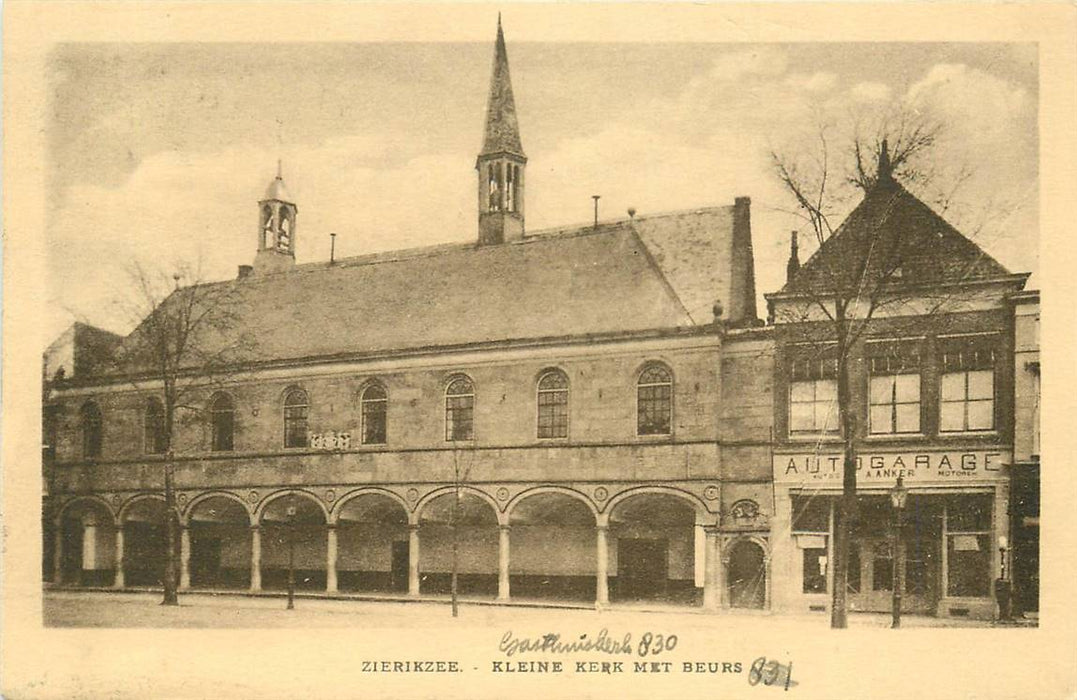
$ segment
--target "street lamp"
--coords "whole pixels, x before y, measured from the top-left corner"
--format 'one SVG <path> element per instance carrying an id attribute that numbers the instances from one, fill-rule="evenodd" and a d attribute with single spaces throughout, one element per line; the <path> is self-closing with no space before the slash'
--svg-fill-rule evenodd
<path id="1" fill-rule="evenodd" d="M 995 581 L 996 593 L 996 597 L 999 609 L 999 617 L 1000 621 L 1006 621 L 1010 620 L 1011 614 L 1010 606 L 1012 598 L 1012 591 L 1011 582 L 1006 579 L 1006 553 L 1008 541 L 1005 535 L 1000 535 L 998 538 L 998 547 L 1000 554 L 1000 574 L 999 579 Z"/>
<path id="2" fill-rule="evenodd" d="M 295 578 L 294 569 L 295 527 L 297 508 L 294 502 L 288 505 L 286 511 L 288 526 L 288 545 L 289 549 L 288 560 L 287 599 L 287 609 L 290 610 L 294 609 Z"/>
<path id="3" fill-rule="evenodd" d="M 889 492 L 894 518 L 894 524 L 892 536 L 893 543 L 891 555 L 892 561 L 892 628 L 900 628 L 900 623 L 902 596 L 899 563 L 899 555 L 900 535 L 903 524 L 902 518 L 909 490 L 903 486 L 903 478 L 898 475 L 895 486 Z"/>

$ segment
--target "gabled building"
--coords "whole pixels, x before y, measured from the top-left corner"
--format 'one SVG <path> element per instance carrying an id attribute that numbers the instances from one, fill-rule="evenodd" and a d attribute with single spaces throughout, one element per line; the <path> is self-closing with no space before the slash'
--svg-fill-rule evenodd
<path id="1" fill-rule="evenodd" d="M 499 25 L 482 148 L 476 160 L 477 228 L 475 241 L 299 265 L 294 260 L 304 232 L 280 171 L 257 206 L 256 255 L 232 280 L 176 291 L 154 314 L 163 315 L 193 296 L 211 297 L 217 320 L 192 337 L 200 358 L 217 358 L 213 368 L 194 360 L 179 373 L 194 389 L 172 439 L 181 536 L 181 587 L 262 590 L 283 587 L 290 539 L 302 589 L 420 596 L 446 592 L 454 567 L 465 595 L 575 599 L 605 605 L 612 599 L 658 598 L 706 606 L 766 604 L 765 552 L 771 503 L 767 449 L 771 413 L 766 329 L 757 329 L 749 199 L 740 197 L 731 205 L 534 232 L 525 229 L 526 160 L 518 124 L 503 34 Z M 54 545 L 55 583 L 123 586 L 156 585 L 163 575 L 163 472 L 159 378 L 150 368 L 123 359 L 148 331 L 153 316 L 120 344 L 114 366 L 96 373 L 51 381 L 50 405 L 58 410 L 55 484 L 48 535 Z"/>
<path id="2" fill-rule="evenodd" d="M 794 241 L 785 287 L 767 296 L 775 338 L 773 479 L 775 495 L 772 567 L 775 607 L 787 610 L 828 610 L 831 604 L 837 501 L 842 489 L 842 430 L 838 423 L 837 300 L 846 299 L 850 380 L 848 403 L 854 420 L 853 439 L 858 452 L 857 487 L 859 504 L 849 562 L 848 597 L 850 610 L 891 611 L 893 586 L 902 587 L 904 611 L 944 616 L 992 617 L 995 613 L 993 581 L 1003 573 L 999 551 L 1009 534 L 1010 477 L 1014 462 L 1014 321 L 1009 299 L 1023 288 L 1028 275 L 1011 273 L 892 178 L 884 142 L 877 183 L 833 235 L 801 266 Z M 909 493 L 899 542 L 894 542 L 894 515 L 888 495 L 900 476 Z"/>

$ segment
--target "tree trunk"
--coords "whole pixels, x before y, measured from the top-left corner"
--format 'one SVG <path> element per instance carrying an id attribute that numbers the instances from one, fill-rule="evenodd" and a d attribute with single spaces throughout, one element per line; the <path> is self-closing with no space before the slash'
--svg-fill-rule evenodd
<path id="1" fill-rule="evenodd" d="M 831 627 L 836 629 L 847 628 L 847 604 L 848 570 L 851 533 L 857 510 L 857 485 L 856 480 L 857 458 L 856 431 L 856 412 L 852 404 L 849 353 L 847 330 L 845 325 L 844 304 L 839 300 L 835 306 L 835 323 L 838 337 L 837 356 L 837 389 L 838 411 L 843 443 L 843 488 L 835 521 L 834 574 L 831 607 Z"/>
<path id="2" fill-rule="evenodd" d="M 174 482 L 174 474 L 172 454 L 170 448 L 165 465 L 165 499 L 166 533 L 166 552 L 165 571 L 163 585 L 164 593 L 161 605 L 167 605 L 174 606 L 178 605 L 178 572 L 176 552 L 178 541 L 178 528 Z"/>
<path id="3" fill-rule="evenodd" d="M 451 580 L 451 599 L 452 617 L 458 617 L 458 511 L 460 496 L 459 479 L 458 468 L 457 471 L 457 484 L 455 490 L 452 511 L 452 547 Z"/>

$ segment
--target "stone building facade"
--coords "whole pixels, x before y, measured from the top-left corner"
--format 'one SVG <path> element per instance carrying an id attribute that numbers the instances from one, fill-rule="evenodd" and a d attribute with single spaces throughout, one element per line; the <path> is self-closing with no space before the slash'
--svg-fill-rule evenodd
<path id="1" fill-rule="evenodd" d="M 258 206 L 257 257 L 232 280 L 177 291 L 153 313 L 164 316 L 185 298 L 207 292 L 227 320 L 196 339 L 202 352 L 231 358 L 202 377 L 194 364 L 180 372 L 191 389 L 177 417 L 169 459 L 161 439 L 160 377 L 124 362 L 86 376 L 48 378 L 47 403 L 53 445 L 45 523 L 50 576 L 55 583 L 122 587 L 156 585 L 163 577 L 165 464 L 173 463 L 180 527 L 180 587 L 264 590 L 283 587 L 290 556 L 301 588 L 337 593 L 376 592 L 415 596 L 444 593 L 455 567 L 463 595 L 594 601 L 657 599 L 695 605 L 766 605 L 770 498 L 767 452 L 770 419 L 768 331 L 756 320 L 749 203 L 599 222 L 583 228 L 524 232 L 525 159 L 520 137 L 503 35 L 499 26 L 482 150 L 477 158 L 478 234 L 475 241 L 297 266 L 294 253 L 302 243 L 299 211 L 278 172 Z M 119 348 L 137 341 L 144 323 Z"/>

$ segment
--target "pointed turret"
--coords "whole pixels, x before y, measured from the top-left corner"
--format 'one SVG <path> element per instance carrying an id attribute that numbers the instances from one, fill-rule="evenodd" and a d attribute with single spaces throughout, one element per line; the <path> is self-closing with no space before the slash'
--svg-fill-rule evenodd
<path id="1" fill-rule="evenodd" d="M 800 269 L 798 238 L 798 232 L 794 230 L 791 234 L 790 245 L 790 255 L 787 264 L 787 277 L 786 284 L 790 283 Z"/>
<path id="2" fill-rule="evenodd" d="M 484 129 L 483 146 L 476 163 L 478 174 L 479 244 L 493 244 L 522 238 L 524 233 L 524 171 L 527 160 L 522 148 L 503 32 L 499 15 L 492 74 Z"/>

